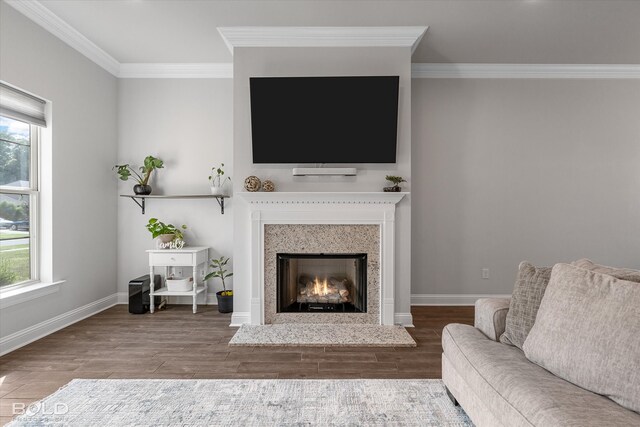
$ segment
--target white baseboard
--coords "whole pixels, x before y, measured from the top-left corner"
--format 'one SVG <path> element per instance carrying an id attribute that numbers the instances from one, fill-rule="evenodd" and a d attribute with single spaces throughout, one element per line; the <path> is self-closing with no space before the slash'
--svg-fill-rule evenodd
<path id="1" fill-rule="evenodd" d="M 192 297 L 172 297 L 170 304 L 177 304 L 192 305 Z M 127 292 L 117 292 L 117 304 L 128 304 L 128 299 L 129 297 Z M 217 305 L 217 299 L 215 293 L 207 295 L 207 300 L 206 305 Z M 198 296 L 198 305 L 201 305 L 202 298 Z"/>
<path id="2" fill-rule="evenodd" d="M 0 338 L 0 356 L 8 353 L 86 318 L 94 315 L 117 304 L 128 304 L 128 292 L 118 292 L 60 315 L 4 337 Z M 509 298 L 511 294 L 412 294 L 411 299 L 411 304 L 417 306 L 459 305 L 473 305 L 477 299 L 489 297 L 498 298 Z M 249 322 L 250 312 L 233 312 L 230 326 L 236 327 Z M 411 313 L 395 313 L 394 322 L 409 327 L 413 326 Z M 215 294 L 207 296 L 207 305 L 215 305 Z"/>
<path id="3" fill-rule="evenodd" d="M 117 304 L 118 302 L 118 294 L 113 294 L 106 297 L 77 308 L 4 337 L 0 338 L 0 356 L 11 352 L 32 342 L 42 338 L 79 321 L 96 314 Z"/>
<path id="4" fill-rule="evenodd" d="M 170 297 L 169 304 L 177 304 L 192 305 L 192 297 L 186 297 L 183 296 L 179 297 Z M 215 294 L 208 293 L 207 298 L 206 305 L 217 305 L 217 299 Z M 198 305 L 202 304 L 202 297 L 198 295 L 197 301 Z"/>
<path id="5" fill-rule="evenodd" d="M 250 312 L 233 312 L 232 314 L 230 327 L 238 327 L 244 324 L 249 324 L 250 322 Z"/>
<path id="6" fill-rule="evenodd" d="M 410 313 L 395 313 L 394 318 L 394 324 L 398 324 L 403 326 L 406 327 L 414 327 L 413 322 L 412 314 Z"/>
<path id="7" fill-rule="evenodd" d="M 128 304 L 128 299 L 129 297 L 128 292 L 118 292 L 117 295 L 117 304 Z"/>
<path id="8" fill-rule="evenodd" d="M 482 298 L 510 298 L 511 294 L 411 294 L 411 306 L 465 306 L 474 305 L 477 299 Z"/>

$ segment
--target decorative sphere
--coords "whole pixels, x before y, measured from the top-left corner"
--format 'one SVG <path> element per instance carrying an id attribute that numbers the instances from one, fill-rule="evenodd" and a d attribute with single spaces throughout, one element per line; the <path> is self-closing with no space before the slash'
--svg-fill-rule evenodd
<path id="1" fill-rule="evenodd" d="M 275 186 L 273 182 L 269 180 L 267 180 L 263 182 L 262 187 L 263 191 L 267 192 L 271 192 L 275 191 Z"/>
<path id="2" fill-rule="evenodd" d="M 257 190 L 258 192 L 261 187 L 261 182 L 259 178 L 255 176 L 250 176 L 245 179 L 244 183 L 244 187 L 247 191 L 252 192 L 256 192 Z"/>

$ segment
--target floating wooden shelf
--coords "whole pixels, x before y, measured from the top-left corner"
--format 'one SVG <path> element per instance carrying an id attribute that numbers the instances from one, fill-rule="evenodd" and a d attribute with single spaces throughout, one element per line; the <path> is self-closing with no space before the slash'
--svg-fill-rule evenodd
<path id="1" fill-rule="evenodd" d="M 120 197 L 124 197 L 132 199 L 141 209 L 143 214 L 145 215 L 146 199 L 192 199 L 211 198 L 216 199 L 219 205 L 221 210 L 221 214 L 224 214 L 224 199 L 231 197 L 229 196 L 216 196 L 208 194 L 177 195 L 155 195 L 120 195 Z"/>

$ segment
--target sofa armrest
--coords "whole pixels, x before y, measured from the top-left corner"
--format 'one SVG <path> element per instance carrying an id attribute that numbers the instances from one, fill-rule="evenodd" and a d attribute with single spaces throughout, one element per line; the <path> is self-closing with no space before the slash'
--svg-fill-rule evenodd
<path id="1" fill-rule="evenodd" d="M 475 319 L 474 326 L 482 332 L 489 338 L 497 342 L 505 330 L 507 312 L 509 311 L 510 298 L 479 298 L 475 304 Z"/>

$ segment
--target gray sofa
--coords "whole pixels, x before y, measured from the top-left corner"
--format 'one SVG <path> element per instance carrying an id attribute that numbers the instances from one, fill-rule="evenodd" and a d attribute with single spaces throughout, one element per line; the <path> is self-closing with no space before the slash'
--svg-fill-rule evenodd
<path id="1" fill-rule="evenodd" d="M 442 338 L 443 351 L 442 362 L 442 378 L 455 404 L 459 403 L 477 426 L 542 426 L 546 427 L 561 426 L 640 426 L 640 414 L 624 408 L 608 398 L 588 391 L 562 379 L 528 360 L 519 348 L 500 343 L 499 338 L 505 330 L 506 315 L 509 309 L 509 299 L 481 299 L 476 302 L 475 325 L 449 324 L 444 328 Z"/>

